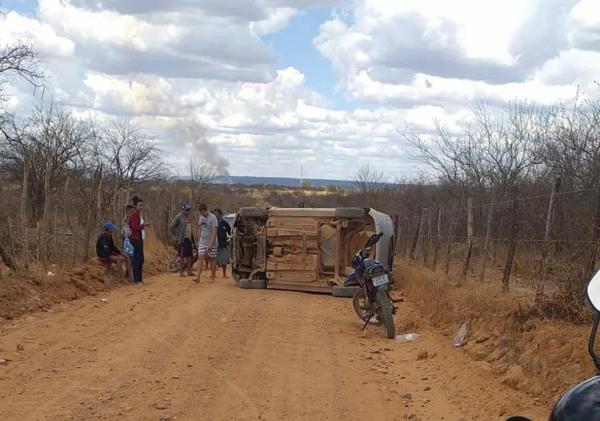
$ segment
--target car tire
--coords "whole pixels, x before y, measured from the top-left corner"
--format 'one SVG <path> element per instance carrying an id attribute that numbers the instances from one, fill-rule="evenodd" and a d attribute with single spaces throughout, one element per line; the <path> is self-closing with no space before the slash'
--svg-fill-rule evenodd
<path id="1" fill-rule="evenodd" d="M 356 292 L 356 291 L 361 290 L 359 286 L 354 287 L 334 286 L 332 290 L 332 296 L 337 297 L 352 298 Z"/>
<path id="2" fill-rule="evenodd" d="M 239 209 L 238 214 L 239 217 L 258 218 L 265 218 L 267 215 L 267 211 L 265 208 L 253 207 L 244 207 Z"/>
<path id="3" fill-rule="evenodd" d="M 266 280 L 262 279 L 249 279 L 243 278 L 245 279 L 240 279 L 239 283 L 239 287 L 245 289 L 263 289 L 267 288 L 267 285 Z"/>
<path id="4" fill-rule="evenodd" d="M 339 207 L 335 209 L 335 217 L 341 218 L 356 219 L 360 219 L 365 217 L 365 211 L 363 208 L 353 207 Z"/>

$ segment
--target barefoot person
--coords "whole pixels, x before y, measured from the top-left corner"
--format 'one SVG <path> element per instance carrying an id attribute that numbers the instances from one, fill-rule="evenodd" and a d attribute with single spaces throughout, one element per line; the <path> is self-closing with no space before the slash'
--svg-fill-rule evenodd
<path id="1" fill-rule="evenodd" d="M 218 267 L 222 268 L 222 275 L 224 279 L 226 276 L 226 269 L 229 262 L 228 242 L 228 238 L 231 234 L 231 227 L 227 221 L 223 219 L 223 213 L 221 209 L 215 209 L 215 214 L 217 218 L 218 222 L 217 236 L 218 244 L 217 252 L 216 261 Z"/>
<path id="2" fill-rule="evenodd" d="M 208 261 L 211 273 L 210 279 L 214 281 L 216 274 L 216 268 L 215 263 L 217 244 L 217 233 L 218 221 L 214 214 L 208 211 L 208 208 L 206 204 L 201 204 L 199 207 L 200 215 L 198 220 L 199 240 L 199 246 L 198 251 L 200 263 L 196 282 L 200 282 L 200 277 L 202 270 L 202 266 L 205 260 Z"/>
<path id="3" fill-rule="evenodd" d="M 168 229 L 175 239 L 178 250 L 178 254 L 181 260 L 180 267 L 180 277 L 184 277 L 184 272 L 187 268 L 187 276 L 193 276 L 192 269 L 193 248 L 195 248 L 193 232 L 192 234 L 193 227 L 189 217 L 191 206 L 188 204 L 181 204 L 181 212 L 175 216 Z"/>
<path id="4" fill-rule="evenodd" d="M 96 247 L 96 253 L 98 258 L 101 262 L 115 267 L 119 278 L 124 278 L 123 264 L 126 262 L 120 250 L 116 246 L 112 234 L 117 227 L 116 225 L 111 222 L 106 222 L 103 226 L 104 231 L 97 240 Z"/>

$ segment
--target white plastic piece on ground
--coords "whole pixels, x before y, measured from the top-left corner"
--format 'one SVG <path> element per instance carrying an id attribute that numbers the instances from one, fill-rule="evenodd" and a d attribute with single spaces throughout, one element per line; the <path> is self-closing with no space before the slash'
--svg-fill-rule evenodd
<path id="1" fill-rule="evenodd" d="M 406 343 L 414 341 L 419 337 L 419 335 L 415 333 L 407 333 L 409 334 L 398 335 L 395 337 L 395 341 L 399 343 Z"/>
<path id="2" fill-rule="evenodd" d="M 55 275 L 53 272 L 49 271 L 48 270 L 47 276 L 50 277 L 54 277 Z"/>
<path id="3" fill-rule="evenodd" d="M 459 347 L 463 346 L 466 342 L 466 338 L 469 332 L 469 322 L 467 321 L 462 324 L 459 330 L 453 340 L 453 344 L 455 347 Z"/>
<path id="4" fill-rule="evenodd" d="M 102 303 L 108 303 L 108 299 L 107 298 L 103 298 L 99 301 Z"/>

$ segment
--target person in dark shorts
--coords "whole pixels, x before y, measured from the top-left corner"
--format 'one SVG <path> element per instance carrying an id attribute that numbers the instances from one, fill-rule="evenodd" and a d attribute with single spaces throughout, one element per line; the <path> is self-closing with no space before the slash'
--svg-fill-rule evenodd
<path id="1" fill-rule="evenodd" d="M 188 204 L 181 204 L 181 212 L 175 216 L 169 227 L 170 233 L 174 236 L 178 250 L 178 254 L 181 260 L 180 269 L 180 277 L 184 277 L 184 272 L 187 268 L 187 276 L 193 276 L 192 269 L 193 250 L 195 246 L 194 242 L 193 229 L 189 215 L 192 206 Z"/>
<path id="2" fill-rule="evenodd" d="M 218 267 L 222 268 L 223 279 L 226 277 L 226 269 L 229 262 L 228 241 L 228 237 L 231 235 L 232 231 L 231 227 L 227 221 L 223 219 L 223 213 L 221 209 L 215 209 L 215 215 L 218 221 L 217 234 L 217 244 L 218 242 L 216 261 Z"/>
<path id="3" fill-rule="evenodd" d="M 123 265 L 125 260 L 120 250 L 115 245 L 112 233 L 117 227 L 116 225 L 111 222 L 106 222 L 103 226 L 104 231 L 98 238 L 96 244 L 96 253 L 100 262 L 115 267 L 120 278 L 124 277 Z"/>

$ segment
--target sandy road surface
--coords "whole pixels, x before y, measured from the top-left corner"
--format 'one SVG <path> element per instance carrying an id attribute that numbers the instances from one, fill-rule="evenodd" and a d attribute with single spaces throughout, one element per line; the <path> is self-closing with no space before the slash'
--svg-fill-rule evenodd
<path id="1" fill-rule="evenodd" d="M 280 291 L 240 290 L 228 280 L 196 285 L 189 280 L 181 281 L 171 274 L 149 279 L 144 287 L 126 286 L 103 295 L 109 303 L 100 303 L 100 296 L 86 298 L 60 306 L 47 313 L 34 314 L 0 326 L 0 358 L 9 359 L 8 365 L 0 365 L 0 420 L 127 419 L 152 420 L 297 420 L 405 420 L 500 420 L 504 408 L 529 415 L 535 419 L 544 419 L 548 409 L 532 406 L 532 399 L 500 385 L 493 375 L 480 369 L 433 330 L 422 331 L 423 337 L 415 343 L 400 344 L 387 340 L 378 328 L 371 328 L 367 337 L 360 334 L 361 325 L 352 311 L 348 300 L 326 296 Z M 419 360 L 417 354 L 426 349 L 430 357 Z M 410 310 L 410 304 L 404 304 L 397 317 Z"/>

